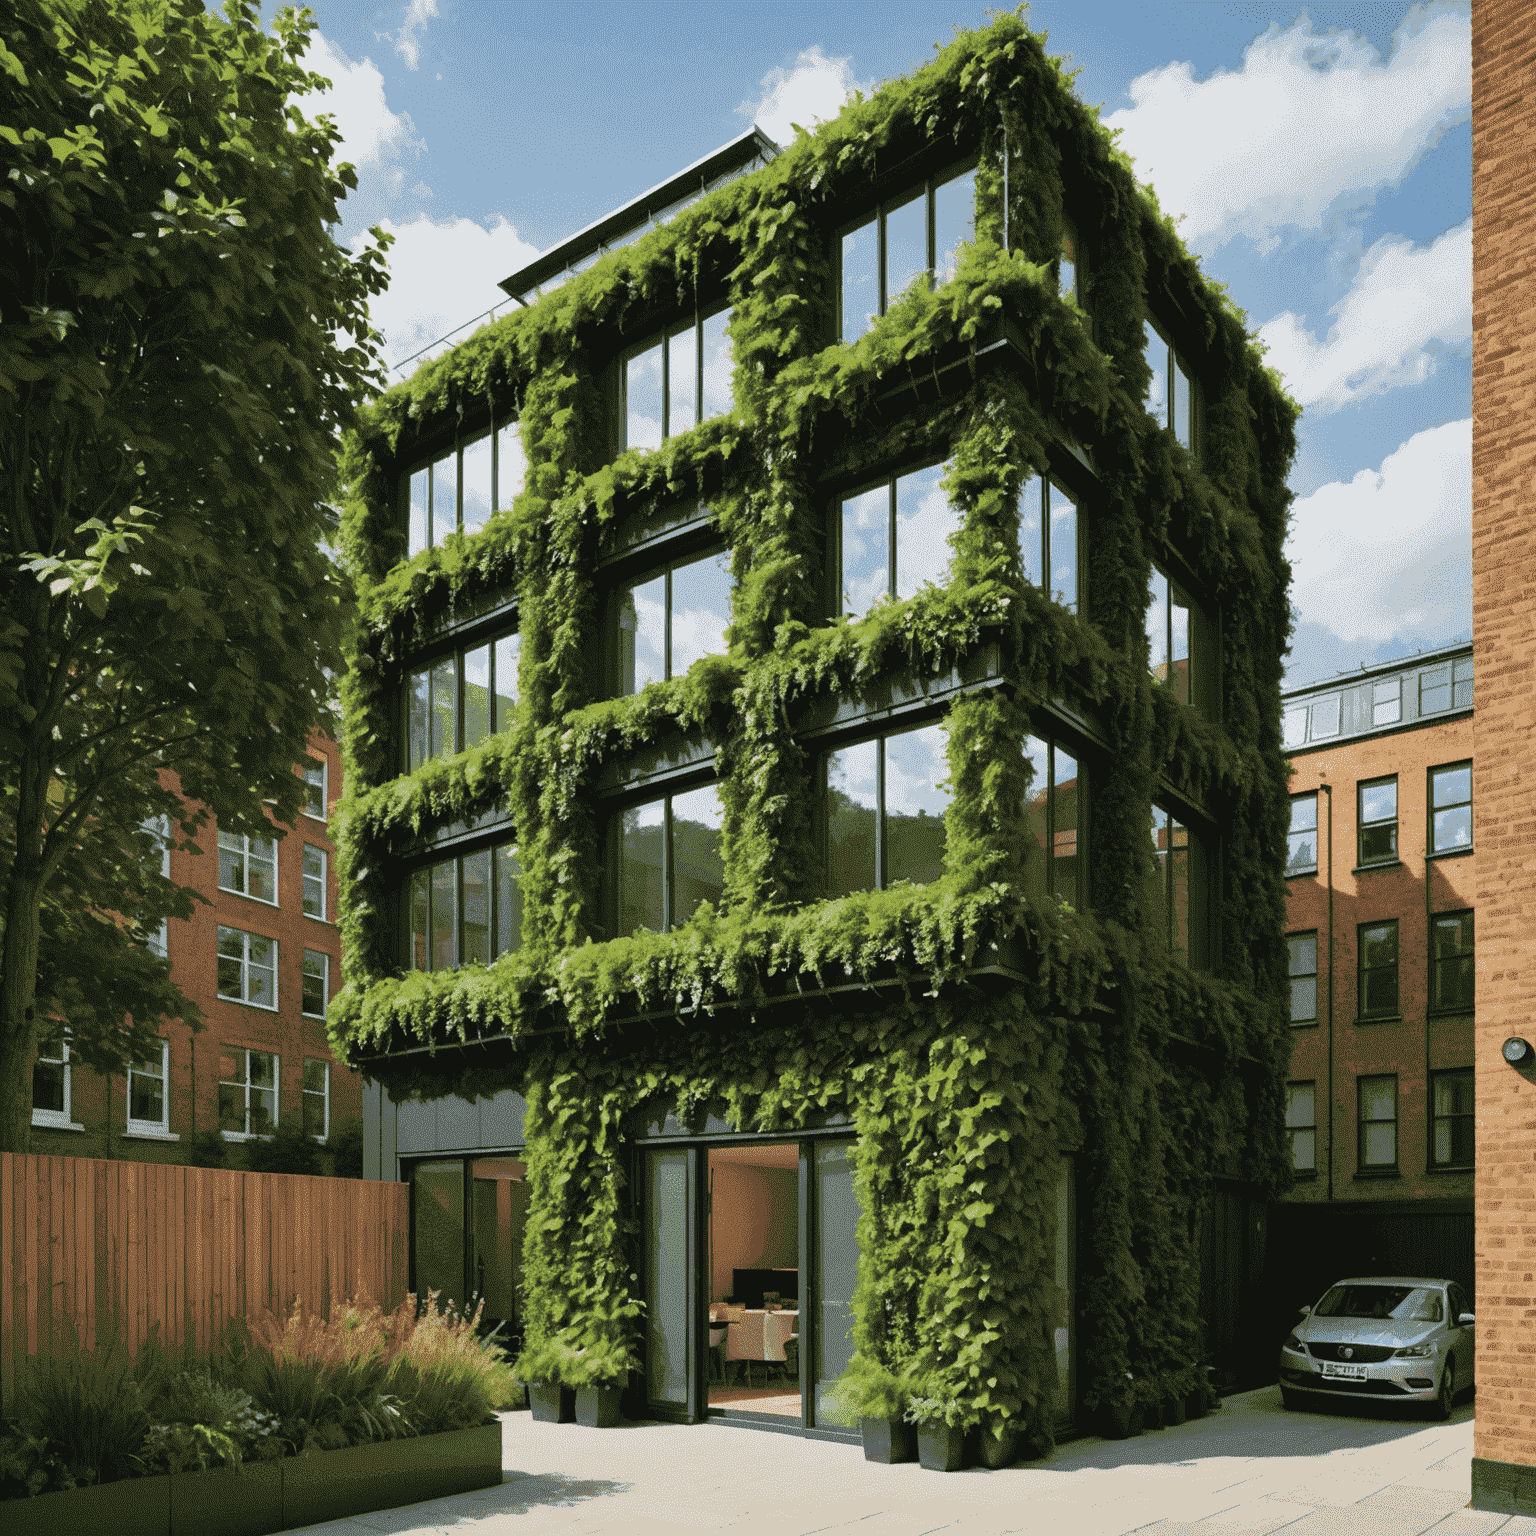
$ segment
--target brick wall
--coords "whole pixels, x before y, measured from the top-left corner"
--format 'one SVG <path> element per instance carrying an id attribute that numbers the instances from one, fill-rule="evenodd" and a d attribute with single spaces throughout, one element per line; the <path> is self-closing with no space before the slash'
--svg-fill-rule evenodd
<path id="1" fill-rule="evenodd" d="M 1474 786 L 1478 848 L 1476 1237 L 1478 1336 L 1478 1395 L 1473 1474 L 1473 1504 L 1536 1510 L 1536 1076 L 1506 1066 L 1499 1048 L 1507 1036 L 1536 1037 L 1536 625 L 1536 346 L 1532 346 L 1532 317 L 1536 312 L 1536 178 L 1531 167 L 1536 128 L 1536 9 L 1527 0 L 1475 0 L 1473 11 L 1474 254 L 1473 265 L 1473 607 L 1477 697 Z"/>
<path id="2" fill-rule="evenodd" d="M 177 850 L 171 854 L 171 878 L 204 896 L 189 920 L 168 923 L 168 950 L 178 985 L 204 1012 L 207 1027 L 197 1035 L 177 1020 L 166 1021 L 160 1033 L 169 1043 L 168 1135 L 128 1128 L 128 1085 L 122 1073 L 105 1078 L 76 1065 L 70 1071 L 71 1119 L 79 1129 L 58 1129 L 33 1123 L 31 1141 L 33 1153 L 120 1158 L 146 1162 L 185 1163 L 193 1133 L 217 1128 L 221 1051 L 226 1045 L 278 1054 L 279 1119 L 301 1116 L 303 1062 L 307 1057 L 330 1064 L 330 1124 L 332 1132 L 361 1119 L 361 1077 L 336 1061 L 326 1039 L 323 1019 L 305 1016 L 302 1008 L 303 958 L 305 949 L 329 956 L 332 992 L 340 983 L 340 937 L 335 920 L 337 897 L 336 861 L 325 821 L 303 815 L 277 845 L 277 905 L 220 889 L 217 826 L 211 819 L 197 836 L 200 856 Z M 217 930 L 222 925 L 278 940 L 275 1011 L 219 997 L 217 985 Z M 302 905 L 303 847 L 307 843 L 323 851 L 327 862 L 326 921 L 305 914 Z M 311 741 L 311 755 L 327 763 L 328 800 L 333 806 L 343 789 L 340 754 L 336 743 L 318 736 Z M 238 1144 L 230 1146 L 230 1165 L 240 1166 Z"/>
<path id="3" fill-rule="evenodd" d="M 1332 1198 L 1337 1201 L 1391 1201 L 1466 1198 L 1473 1194 L 1471 1173 L 1433 1169 L 1430 1154 L 1430 1074 L 1473 1065 L 1473 1022 L 1470 1014 L 1433 1010 L 1430 995 L 1430 917 L 1476 907 L 1475 853 L 1428 856 L 1428 770 L 1473 757 L 1473 718 L 1464 717 L 1293 755 L 1292 795 L 1332 788 L 1333 1053 L 1331 1095 L 1329 1091 L 1329 795 L 1318 796 L 1317 873 L 1288 879 L 1287 931 L 1316 931 L 1318 938 L 1317 1022 L 1295 1027 L 1290 1079 L 1317 1084 L 1317 1173 L 1297 1183 L 1291 1203 L 1324 1203 L 1330 1198 L 1329 1160 L 1332 1153 Z M 1398 921 L 1398 1017 L 1361 1021 L 1358 1000 L 1358 927 L 1389 919 Z M 1398 1167 L 1386 1172 L 1361 1171 L 1358 1156 L 1357 1081 L 1362 1075 L 1396 1075 Z M 1398 784 L 1398 864 L 1357 868 L 1358 784 L 1394 775 Z M 1330 1150 L 1328 1102 L 1331 1096 L 1333 1136 Z"/>

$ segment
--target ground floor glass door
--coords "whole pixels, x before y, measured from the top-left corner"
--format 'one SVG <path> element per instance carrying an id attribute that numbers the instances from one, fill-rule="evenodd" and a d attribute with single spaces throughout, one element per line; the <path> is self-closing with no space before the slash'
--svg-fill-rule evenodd
<path id="1" fill-rule="evenodd" d="M 691 1249 L 689 1149 L 665 1148 L 644 1153 L 645 1255 L 645 1368 L 648 1400 L 653 1404 L 687 1411 L 689 1398 L 691 1270 L 695 1261 Z"/>
<path id="2" fill-rule="evenodd" d="M 849 1142 L 817 1142 L 811 1146 L 813 1259 L 812 1291 L 816 1299 L 814 1341 L 814 1422 L 821 1423 L 828 1391 L 847 1366 L 852 1356 L 853 1295 L 858 1276 L 859 1253 L 856 1235 L 859 1207 L 853 1184 Z"/>

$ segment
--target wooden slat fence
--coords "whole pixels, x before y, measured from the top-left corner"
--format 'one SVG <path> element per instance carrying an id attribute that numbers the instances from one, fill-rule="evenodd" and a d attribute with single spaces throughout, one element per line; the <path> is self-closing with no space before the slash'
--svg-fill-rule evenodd
<path id="1" fill-rule="evenodd" d="M 407 1284 L 408 1186 L 398 1183 L 246 1172 L 71 1157 L 0 1153 L 0 1405 L 10 1402 L 17 1370 L 28 1356 L 81 1341 L 88 1349 L 115 1339 L 133 1353 L 156 1327 L 163 1343 L 211 1346 L 231 1316 L 285 1311 L 297 1297 L 312 1311 L 327 1312 L 332 1302 L 362 1293 L 389 1308 L 404 1298 Z"/>

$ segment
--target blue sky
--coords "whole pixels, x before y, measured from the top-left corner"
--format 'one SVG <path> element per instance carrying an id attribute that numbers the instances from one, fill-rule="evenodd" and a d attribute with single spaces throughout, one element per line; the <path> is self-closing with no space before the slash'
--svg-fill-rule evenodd
<path id="1" fill-rule="evenodd" d="M 1225 282 L 1305 408 L 1294 474 L 1292 685 L 1470 636 L 1471 173 L 1469 8 L 1466 3 L 1272 4 L 1230 0 L 1040 0 L 1029 23 L 1079 70 L 1078 94 L 1101 111 L 1213 277 Z M 391 293 L 374 308 L 390 362 L 398 362 L 500 301 L 496 280 L 535 254 L 758 121 L 775 137 L 834 114 L 846 94 L 917 67 L 958 27 L 986 24 L 982 5 L 788 1 L 769 8 L 677 0 L 641 8 L 594 2 L 568 11 L 509 0 L 319 0 L 311 64 L 334 81 L 328 97 L 361 180 L 345 211 L 347 239 L 380 221 L 396 235 Z"/>

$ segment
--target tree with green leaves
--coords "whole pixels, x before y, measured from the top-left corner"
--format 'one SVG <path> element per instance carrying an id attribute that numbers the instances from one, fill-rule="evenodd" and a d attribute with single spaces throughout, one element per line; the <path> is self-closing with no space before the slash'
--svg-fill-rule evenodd
<path id="1" fill-rule="evenodd" d="M 351 166 L 331 164 L 340 133 L 328 117 L 305 118 L 299 100 L 328 84 L 302 67 L 311 15 L 286 10 L 264 31 L 256 6 L 236 0 L 210 15 L 197 0 L 8 0 L 0 20 L 0 852 L 0 1150 L 28 1148 L 31 1066 L 39 1041 L 66 1028 L 73 1058 L 105 1072 L 148 1054 L 163 1017 L 201 1021 L 143 938 L 168 915 L 189 916 L 192 896 L 163 878 L 150 818 L 170 817 L 173 837 L 188 846 L 210 811 L 224 828 L 266 835 L 299 812 L 304 787 L 294 768 L 327 711 L 350 601 L 328 555 L 336 436 L 380 377 L 366 302 L 386 285 L 383 235 L 355 255 L 334 239 L 339 203 L 356 184 Z"/>

